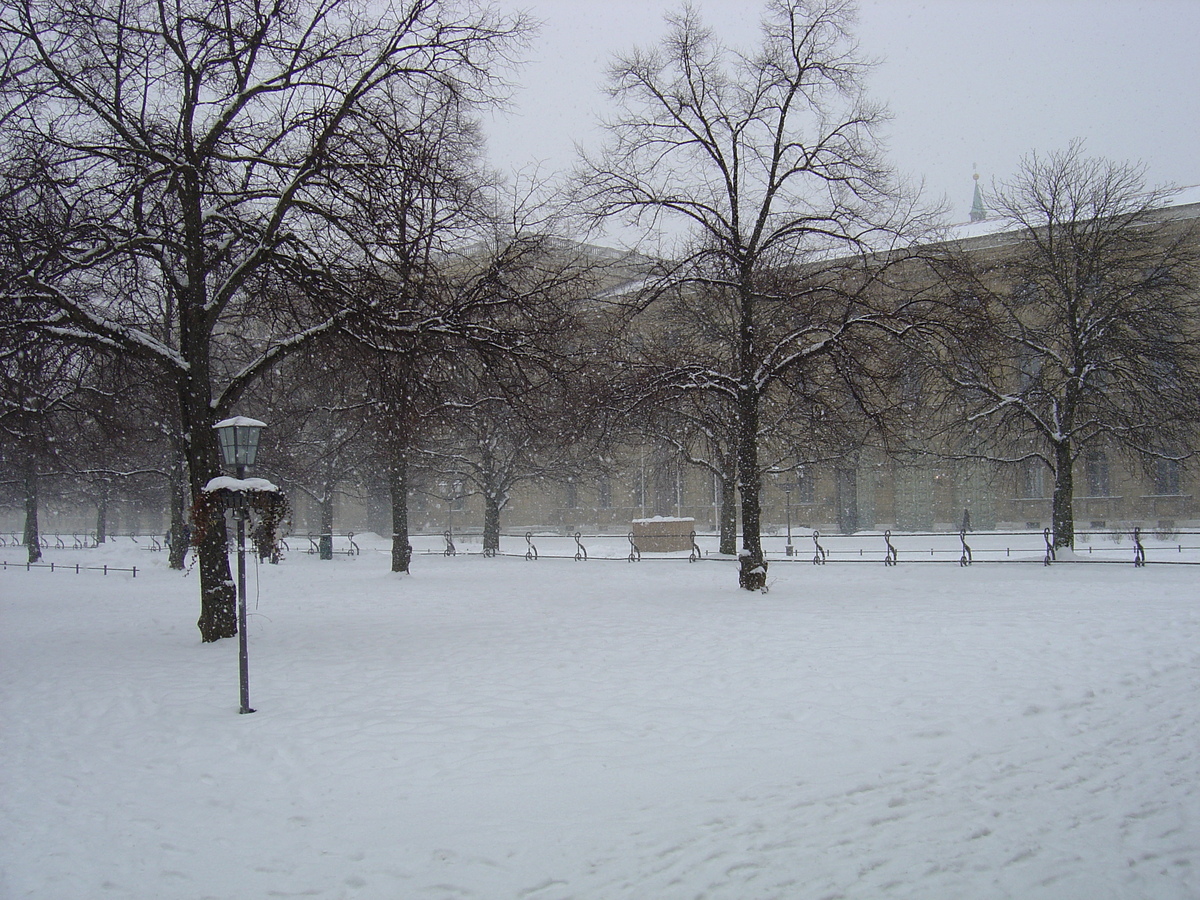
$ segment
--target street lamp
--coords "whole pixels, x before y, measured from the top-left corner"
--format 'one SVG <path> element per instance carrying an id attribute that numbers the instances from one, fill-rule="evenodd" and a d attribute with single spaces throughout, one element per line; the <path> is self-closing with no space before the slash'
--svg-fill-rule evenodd
<path id="1" fill-rule="evenodd" d="M 224 420 L 213 426 L 217 432 L 224 464 L 235 468 L 237 481 L 244 481 L 246 468 L 255 463 L 261 430 L 266 427 L 265 423 L 255 419 L 239 416 Z M 245 526 L 248 510 L 245 494 L 245 485 L 240 484 L 233 489 L 237 501 L 233 509 L 237 529 L 238 563 L 238 606 L 240 713 L 245 714 L 255 712 L 249 705 L 247 637 L 246 628 Z"/>
<path id="2" fill-rule="evenodd" d="M 793 482 L 785 482 L 782 486 L 785 496 L 786 519 L 787 525 L 787 541 L 785 553 L 788 558 L 794 556 L 794 548 L 792 543 L 791 520 L 791 505 L 790 500 L 792 491 L 797 487 Z"/>
<path id="3" fill-rule="evenodd" d="M 448 519 L 448 535 L 453 539 L 453 513 L 455 508 L 462 500 L 463 483 L 460 479 L 452 482 L 440 481 L 439 486 L 445 502 Z"/>
<path id="4" fill-rule="evenodd" d="M 265 423 L 255 419 L 239 416 L 223 420 L 212 427 L 217 431 L 224 463 L 228 466 L 236 467 L 238 479 L 243 478 L 245 467 L 253 465 L 256 459 L 261 430 L 266 427 Z"/>

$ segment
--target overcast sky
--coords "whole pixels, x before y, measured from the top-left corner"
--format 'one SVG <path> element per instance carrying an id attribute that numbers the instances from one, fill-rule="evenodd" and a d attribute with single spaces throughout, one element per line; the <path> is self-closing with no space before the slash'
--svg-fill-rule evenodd
<path id="1" fill-rule="evenodd" d="M 902 173 L 925 182 L 927 194 L 948 199 L 952 221 L 965 221 L 971 201 L 973 165 L 984 182 L 1008 177 L 1026 152 L 1063 149 L 1073 138 L 1083 138 L 1089 154 L 1146 163 L 1148 183 L 1200 184 L 1200 0 L 860 0 L 858 39 L 865 54 L 881 61 L 871 80 L 871 97 L 888 103 L 893 117 L 886 133 L 892 164 Z M 576 143 L 594 146 L 600 138 L 595 123 L 610 110 L 601 90 L 612 54 L 658 41 L 664 33 L 663 13 L 681 4 L 664 0 L 504 0 L 501 6 L 526 9 L 543 24 L 527 55 L 510 113 L 486 121 L 492 163 L 507 173 L 541 163 L 544 172 L 570 168 Z M 755 43 L 761 5 L 753 0 L 692 0 L 706 22 L 732 47 Z"/>

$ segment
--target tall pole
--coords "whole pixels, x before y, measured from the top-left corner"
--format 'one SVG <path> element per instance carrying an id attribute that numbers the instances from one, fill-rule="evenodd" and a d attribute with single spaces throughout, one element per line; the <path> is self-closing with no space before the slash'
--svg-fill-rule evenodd
<path id="1" fill-rule="evenodd" d="M 792 486 L 790 484 L 784 487 L 785 493 L 785 502 L 787 522 L 787 536 L 786 557 L 793 557 L 794 551 L 792 540 L 790 506 L 790 498 L 792 490 Z"/>
<path id="2" fill-rule="evenodd" d="M 249 707 L 248 662 L 246 611 L 245 537 L 245 522 L 247 515 L 245 491 L 238 490 L 238 504 L 235 510 L 235 518 L 237 522 L 237 537 L 238 553 L 237 560 L 238 582 L 238 618 L 239 652 L 240 714 L 252 713 L 256 710 Z M 237 468 L 237 477 L 240 482 L 245 477 L 245 465 L 238 463 Z"/>

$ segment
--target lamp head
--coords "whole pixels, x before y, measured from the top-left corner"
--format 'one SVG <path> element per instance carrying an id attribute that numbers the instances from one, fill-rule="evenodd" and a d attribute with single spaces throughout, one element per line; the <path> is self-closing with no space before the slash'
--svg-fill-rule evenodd
<path id="1" fill-rule="evenodd" d="M 255 463 L 261 430 L 266 427 L 265 423 L 258 420 L 241 416 L 237 416 L 222 421 L 213 426 L 217 431 L 224 464 L 231 467 L 250 466 Z"/>

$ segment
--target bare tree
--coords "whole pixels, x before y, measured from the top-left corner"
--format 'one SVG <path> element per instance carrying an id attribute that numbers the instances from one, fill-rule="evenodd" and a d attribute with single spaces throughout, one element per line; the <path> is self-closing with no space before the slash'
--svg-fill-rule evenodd
<path id="1" fill-rule="evenodd" d="M 344 137 L 378 96 L 418 98 L 429 92 L 451 92 L 465 102 L 486 100 L 496 90 L 495 67 L 526 31 L 526 23 L 433 0 L 412 0 L 377 11 L 351 0 L 285 1 L 265 7 L 251 0 L 187 0 L 174 4 L 131 4 L 110 0 L 81 6 L 64 0 L 18 0 L 0 13 L 0 35 L 10 62 L 4 93 L 5 151 L 20 155 L 48 146 L 49 183 L 79 221 L 58 240 L 42 247 L 4 287 L 8 298 L 45 303 L 56 311 L 39 321 L 45 335 L 140 357 L 152 365 L 176 395 L 190 488 L 194 498 L 220 469 L 213 423 L 231 410 L 252 383 L 284 357 L 342 327 L 361 309 L 334 270 L 342 254 L 327 242 L 333 171 L 370 161 L 348 157 Z M 215 640 L 235 634 L 234 596 L 222 528 L 212 528 L 199 549 L 202 640 Z M 272 284 L 289 283 L 291 304 L 265 309 L 259 299 Z"/>
<path id="2" fill-rule="evenodd" d="M 483 499 L 483 551 L 490 555 L 499 552 L 502 515 L 515 485 L 532 481 L 565 483 L 599 470 L 607 431 L 598 412 L 605 400 L 604 389 L 578 370 L 561 368 L 538 372 L 526 367 L 513 367 L 503 374 L 490 365 L 471 372 L 460 371 L 455 379 L 459 394 L 458 401 L 447 404 L 441 411 L 444 424 L 438 439 L 427 443 L 422 450 L 431 467 L 455 478 Z"/>
<path id="3" fill-rule="evenodd" d="M 585 164 L 586 193 L 598 217 L 623 216 L 637 224 L 677 219 L 690 227 L 695 239 L 675 278 L 695 294 L 725 307 L 720 336 L 724 362 L 718 369 L 700 363 L 663 374 L 681 388 L 723 394 L 735 411 L 742 524 L 741 585 L 751 590 L 766 585 L 760 535 L 760 412 L 763 399 L 785 373 L 835 349 L 858 330 L 890 328 L 889 318 L 866 302 L 899 232 L 909 226 L 908 212 L 878 155 L 875 132 L 885 113 L 863 97 L 862 84 L 868 68 L 852 40 L 853 6 L 844 0 L 773 0 L 766 5 L 760 47 L 746 54 L 724 48 L 691 7 L 668 17 L 669 33 L 656 50 L 636 50 L 613 65 L 610 92 L 622 111 L 608 127 L 611 141 L 603 155 Z M 815 318 L 794 307 L 802 298 L 819 298 L 821 314 Z"/>
<path id="4" fill-rule="evenodd" d="M 80 383 L 86 372 L 85 355 L 56 353 L 39 344 L 27 342 L 22 346 L 0 347 L 0 459 L 7 476 L 16 478 L 24 501 L 25 519 L 23 538 L 29 563 L 37 562 L 42 557 L 39 521 L 39 487 L 45 475 L 63 469 L 62 451 L 64 443 L 56 439 L 55 431 L 81 415 Z"/>
<path id="5" fill-rule="evenodd" d="M 413 456 L 426 440 L 442 400 L 437 379 L 431 372 L 437 361 L 436 353 L 401 353 L 377 350 L 365 351 L 361 349 L 354 357 L 367 389 L 364 412 L 367 418 L 366 436 L 373 450 L 373 466 L 384 475 L 391 511 L 391 568 L 393 572 L 409 572 L 412 558 L 408 510 Z"/>
<path id="6" fill-rule="evenodd" d="M 372 164 L 337 172 L 336 194 L 343 200 L 327 225 L 357 249 L 358 266 L 355 276 L 362 292 L 374 298 L 382 317 L 369 319 L 365 328 L 351 327 L 358 346 L 347 347 L 343 358 L 365 390 L 356 408 L 377 466 L 383 470 L 391 507 L 392 571 L 408 573 L 411 562 L 407 508 L 411 457 L 419 445 L 424 423 L 434 418 L 442 400 L 440 363 L 445 353 L 484 335 L 476 326 L 485 322 L 478 295 L 456 289 L 455 274 L 462 275 L 462 247 L 475 247 L 495 222 L 491 185 L 482 167 L 482 138 L 460 97 L 449 91 L 428 92 L 412 110 L 391 99 L 363 107 L 358 127 L 343 137 L 354 157 L 372 160 Z"/>
<path id="7" fill-rule="evenodd" d="M 1181 460 L 1189 455 L 1200 414 L 1200 347 L 1195 338 L 1198 263 L 1195 226 L 1174 218 L 1166 204 L 1171 190 L 1145 188 L 1143 167 L 1088 157 L 1078 141 L 1062 152 L 1025 157 L 1013 179 L 995 185 L 988 202 L 1004 224 L 1004 234 L 987 249 L 961 246 L 940 272 L 953 298 L 973 324 L 953 330 L 933 358 L 952 392 L 949 421 L 968 424 L 965 453 L 987 459 L 1044 464 L 1054 479 L 1052 511 L 1055 546 L 1068 549 L 1074 542 L 1074 469 L 1088 449 L 1114 447 L 1133 456 Z"/>

